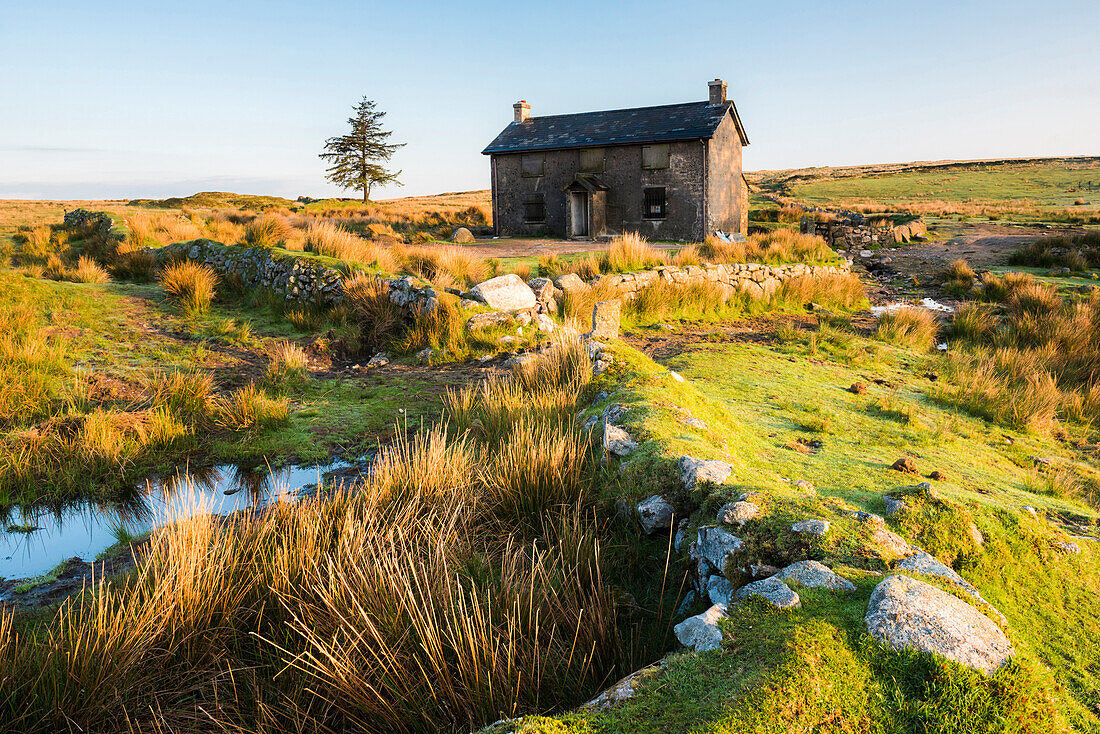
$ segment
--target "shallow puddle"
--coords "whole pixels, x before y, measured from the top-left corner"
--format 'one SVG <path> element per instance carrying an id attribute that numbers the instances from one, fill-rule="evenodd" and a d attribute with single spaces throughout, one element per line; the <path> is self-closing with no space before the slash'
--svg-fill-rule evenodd
<path id="1" fill-rule="evenodd" d="M 199 469 L 183 469 L 171 477 L 146 481 L 132 502 L 124 506 L 81 504 L 56 512 L 45 510 L 24 514 L 16 508 L 0 527 L 0 578 L 14 579 L 38 576 L 50 571 L 63 561 L 75 556 L 89 562 L 124 536 L 137 536 L 171 521 L 200 513 L 229 514 L 238 510 L 261 506 L 277 498 L 295 500 L 303 487 L 317 485 L 323 474 L 350 466 L 342 462 L 329 465 L 252 470 L 232 465 L 225 465 Z"/>

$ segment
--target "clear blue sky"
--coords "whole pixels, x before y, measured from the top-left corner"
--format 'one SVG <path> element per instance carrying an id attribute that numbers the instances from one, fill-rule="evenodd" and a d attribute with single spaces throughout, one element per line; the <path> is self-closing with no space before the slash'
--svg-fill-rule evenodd
<path id="1" fill-rule="evenodd" d="M 407 186 L 378 192 L 378 197 L 488 188 L 488 162 L 479 152 L 512 117 L 512 102 L 525 97 L 535 115 L 705 100 L 708 79 L 725 78 L 753 144 L 744 153 L 747 169 L 949 158 L 1100 154 L 1100 2 L 1093 0 L 1030 2 L 888 2 L 666 2 L 335 2 L 69 2 L 0 0 L 0 197 L 82 198 L 184 195 L 202 190 L 318 196 L 339 193 L 325 183 L 318 153 L 325 138 L 342 132 L 351 107 L 365 94 L 386 110 L 395 141 L 409 143 L 393 158 Z"/>

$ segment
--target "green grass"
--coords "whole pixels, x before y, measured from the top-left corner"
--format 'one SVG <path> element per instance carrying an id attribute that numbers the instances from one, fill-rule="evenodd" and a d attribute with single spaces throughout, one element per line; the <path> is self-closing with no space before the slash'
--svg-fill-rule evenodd
<path id="1" fill-rule="evenodd" d="M 1091 160 L 1086 162 L 1045 162 L 1002 164 L 982 164 L 810 181 L 795 184 L 790 188 L 796 197 L 818 204 L 832 203 L 849 198 L 868 198 L 892 205 L 917 200 L 939 200 L 962 203 L 974 200 L 1002 200 L 1027 199 L 1042 207 L 1071 207 L 1078 198 L 1092 199 L 1094 206 L 1100 201 L 1100 161 Z M 1080 184 L 1093 181 L 1093 193 L 1079 190 Z"/>
<path id="2" fill-rule="evenodd" d="M 682 383 L 634 349 L 618 348 L 606 389 L 619 388 L 613 400 L 634 405 L 623 421 L 642 445 L 627 461 L 617 490 L 632 501 L 660 491 L 707 522 L 721 504 L 750 491 L 766 515 L 738 531 L 753 556 L 781 563 L 808 557 L 885 572 L 890 565 L 864 555 L 864 530 L 846 516 L 854 508 L 882 514 L 884 494 L 908 494 L 910 509 L 889 523 L 893 529 L 954 566 L 1008 619 L 1008 633 L 1018 652 L 1013 663 L 991 679 L 928 656 L 883 651 L 865 635 L 862 620 L 876 577 L 847 572 L 859 589 L 848 597 L 801 589 L 804 609 L 786 614 L 756 609 L 738 611 L 728 625 L 724 652 L 672 656 L 639 696 L 604 713 L 581 710 L 558 717 L 529 719 L 517 728 L 522 732 L 717 732 L 772 731 L 780 720 L 789 731 L 1056 731 L 1068 728 L 1100 732 L 1100 623 L 1093 611 L 1092 591 L 1100 584 L 1096 543 L 1081 541 L 1081 556 L 1060 554 L 1052 543 L 1067 536 L 1057 521 L 1097 526 L 1097 511 L 1074 499 L 1041 492 L 1030 457 L 1051 455 L 1092 463 L 1055 439 L 1003 429 L 943 407 L 928 397 L 932 383 L 921 376 L 938 358 L 847 334 L 859 359 L 851 365 L 848 350 L 829 356 L 810 343 L 816 332 L 796 332 L 775 345 L 701 338 L 665 364 L 687 378 Z M 676 483 L 673 462 L 679 454 L 721 459 L 733 465 L 733 475 L 721 486 L 686 494 Z M 922 473 L 943 470 L 948 480 L 934 482 L 934 502 L 914 493 L 917 481 L 887 468 L 903 455 L 912 455 Z M 822 517 L 834 522 L 827 540 L 808 544 L 784 530 L 799 517 Z M 805 433 L 805 424 L 826 415 L 835 430 L 827 435 Z M 867 395 L 850 394 L 846 387 L 871 375 L 890 386 L 870 385 Z M 824 441 L 814 454 L 791 450 L 790 444 L 806 436 Z M 787 479 L 808 479 L 818 491 L 808 496 Z M 977 547 L 966 528 L 972 520 L 984 537 L 984 547 Z M 1054 520 L 1034 519 L 1019 510 L 1029 503 Z M 691 428 L 681 421 L 687 413 L 705 422 L 707 428 Z"/>

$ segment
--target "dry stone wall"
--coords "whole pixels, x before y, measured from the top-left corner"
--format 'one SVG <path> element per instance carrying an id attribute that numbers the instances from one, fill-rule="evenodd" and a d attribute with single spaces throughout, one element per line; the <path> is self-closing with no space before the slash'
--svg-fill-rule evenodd
<path id="1" fill-rule="evenodd" d="M 771 266 L 755 263 L 727 264 L 678 267 L 674 266 L 662 266 L 640 272 L 599 276 L 590 280 L 588 285 L 598 287 L 612 287 L 618 290 L 621 296 L 628 299 L 641 289 L 655 282 L 661 281 L 680 284 L 703 283 L 715 283 L 733 291 L 746 292 L 755 297 L 762 298 L 771 296 L 783 281 L 794 278 L 842 274 L 850 271 L 851 261 L 843 260 L 834 265 L 811 265 L 800 263 Z M 568 286 L 562 278 L 558 286 L 568 291 Z"/>
<path id="2" fill-rule="evenodd" d="M 160 262 L 185 259 L 205 264 L 224 279 L 233 281 L 235 286 L 247 289 L 267 289 L 288 301 L 306 305 L 329 306 L 342 302 L 344 295 L 344 272 L 307 258 L 277 254 L 265 248 L 255 247 L 228 246 L 211 240 L 192 240 L 150 250 Z M 430 285 L 409 276 L 388 279 L 391 300 L 411 314 L 419 310 L 434 310 L 438 303 L 437 293 Z"/>
<path id="3" fill-rule="evenodd" d="M 805 234 L 821 236 L 832 248 L 841 250 L 876 249 L 907 242 L 927 232 L 927 227 L 921 218 L 898 226 L 890 224 L 875 226 L 865 219 L 840 219 L 830 222 L 815 222 L 813 216 L 803 216 L 800 223 L 800 231 Z"/>

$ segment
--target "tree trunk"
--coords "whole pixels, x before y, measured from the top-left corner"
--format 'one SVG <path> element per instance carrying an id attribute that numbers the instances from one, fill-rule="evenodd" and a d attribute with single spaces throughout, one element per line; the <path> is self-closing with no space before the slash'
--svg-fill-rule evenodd
<path id="1" fill-rule="evenodd" d="M 365 204 L 369 203 L 370 186 L 364 186 L 363 191 L 363 203 Z"/>

